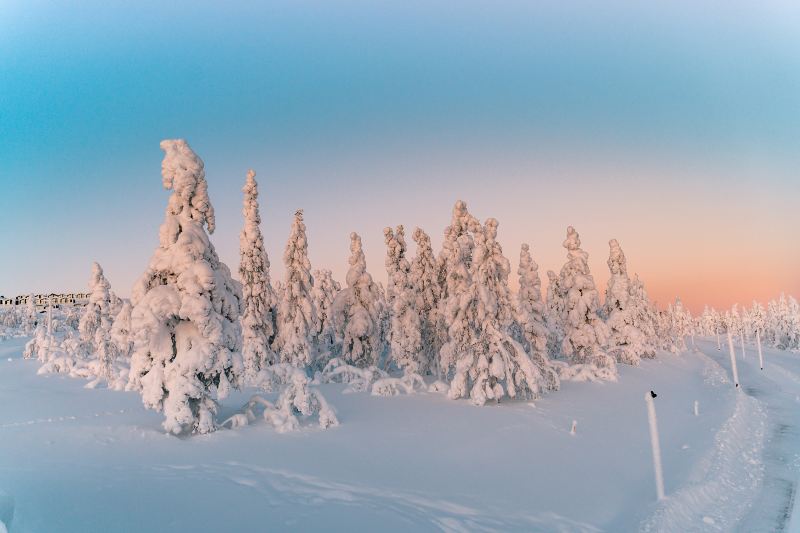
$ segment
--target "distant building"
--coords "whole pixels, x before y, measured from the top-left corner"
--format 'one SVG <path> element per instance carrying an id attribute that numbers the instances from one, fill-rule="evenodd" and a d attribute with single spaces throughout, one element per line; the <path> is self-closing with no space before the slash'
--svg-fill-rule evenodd
<path id="1" fill-rule="evenodd" d="M 38 310 L 46 309 L 50 301 L 52 301 L 53 306 L 57 308 L 67 305 L 76 306 L 84 306 L 88 303 L 89 293 L 65 293 L 61 294 L 51 293 L 49 294 L 34 294 L 34 304 Z M 20 305 L 27 306 L 31 295 L 26 294 L 10 298 L 0 296 L 0 307 L 7 307 Z"/>

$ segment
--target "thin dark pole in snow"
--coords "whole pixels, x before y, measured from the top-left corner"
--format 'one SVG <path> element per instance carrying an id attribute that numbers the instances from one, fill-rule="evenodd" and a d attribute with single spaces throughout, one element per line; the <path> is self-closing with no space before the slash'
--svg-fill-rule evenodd
<path id="1" fill-rule="evenodd" d="M 720 335 L 718 330 L 716 333 L 718 347 L 718 351 L 721 351 L 721 348 Z"/>
<path id="2" fill-rule="evenodd" d="M 743 333 L 740 333 L 740 341 L 743 359 L 743 360 L 746 359 L 746 353 L 745 346 L 744 337 Z"/>
<path id="3" fill-rule="evenodd" d="M 696 400 L 694 402 L 694 416 L 699 416 L 699 402 L 700 401 Z"/>
<path id="4" fill-rule="evenodd" d="M 756 329 L 756 335 L 758 351 L 760 367 L 761 370 L 765 369 L 764 368 L 764 366 L 762 350 L 760 334 L 760 329 Z"/>
<path id="5" fill-rule="evenodd" d="M 654 403 L 654 399 L 657 395 L 653 391 L 649 391 L 645 396 L 648 413 L 649 428 L 651 443 L 655 478 L 657 495 L 658 500 L 662 500 L 665 496 L 664 491 L 663 471 L 662 467 L 661 456 L 656 414 Z"/>
<path id="6" fill-rule="evenodd" d="M 576 434 L 577 422 L 576 420 L 573 420 L 570 432 L 571 433 L 569 434 L 574 436 Z"/>
<path id="7" fill-rule="evenodd" d="M 731 332 L 727 331 L 727 336 L 733 376 L 735 387 L 738 388 L 739 386 L 738 374 L 733 344 Z"/>

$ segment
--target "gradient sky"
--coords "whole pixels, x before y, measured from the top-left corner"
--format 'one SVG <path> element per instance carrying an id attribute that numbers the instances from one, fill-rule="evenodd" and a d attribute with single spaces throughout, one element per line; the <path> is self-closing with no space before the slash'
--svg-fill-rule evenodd
<path id="1" fill-rule="evenodd" d="M 503 250 L 516 267 L 520 242 L 529 242 L 542 271 L 559 269 L 566 255 L 561 245 L 568 223 L 579 231 L 599 287 L 606 286 L 608 239 L 617 238 L 654 299 L 663 304 L 678 294 L 697 312 L 705 302 L 718 307 L 800 291 L 800 174 L 800 2 L 430 2 L 299 2 L 295 0 L 234 6 L 213 2 L 59 2 L 0 2 L 0 294 L 80 290 L 86 286 L 92 260 L 101 262 L 114 289 L 125 297 L 154 250 L 168 195 L 161 187 L 159 140 L 183 136 L 205 161 L 211 199 L 217 211 L 217 231 L 212 238 L 223 261 L 237 270 L 242 183 L 250 166 L 259 173 L 263 227 L 275 278 L 283 275 L 282 252 L 295 208 L 305 208 L 312 266 L 329 268 L 343 282 L 351 230 L 363 234 L 369 271 L 385 280 L 382 227 L 404 223 L 409 235 L 417 224 L 429 232 L 437 249 L 455 199 L 464 199 L 476 217 L 498 217 Z"/>

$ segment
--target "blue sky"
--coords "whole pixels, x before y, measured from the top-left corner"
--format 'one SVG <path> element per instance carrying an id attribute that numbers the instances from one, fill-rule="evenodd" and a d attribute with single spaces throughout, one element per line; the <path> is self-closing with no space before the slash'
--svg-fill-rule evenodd
<path id="1" fill-rule="evenodd" d="M 560 245 L 567 223 L 578 227 L 602 284 L 609 237 L 619 238 L 633 266 L 661 300 L 685 290 L 690 303 L 708 301 L 722 305 L 799 289 L 800 247 L 796 246 L 797 206 L 800 191 L 800 5 L 788 3 L 674 2 L 659 5 L 625 2 L 330 2 L 241 4 L 82 2 L 78 8 L 67 3 L 9 2 L 0 3 L 0 208 L 7 229 L 0 236 L 1 249 L 14 251 L 13 260 L 0 260 L 0 293 L 79 289 L 86 284 L 91 260 L 101 261 L 118 293 L 125 295 L 153 251 L 167 196 L 160 186 L 160 139 L 184 136 L 206 162 L 210 194 L 218 213 L 217 249 L 232 270 L 236 270 L 242 182 L 248 167 L 256 168 L 262 191 L 264 227 L 275 276 L 281 276 L 280 256 L 295 208 L 305 207 L 313 265 L 329 267 L 343 280 L 351 230 L 363 233 L 370 270 L 383 279 L 382 227 L 389 225 L 423 226 L 438 244 L 454 200 L 464 198 L 479 218 L 497 217 L 506 254 L 515 262 L 521 241 L 529 241 L 542 268 L 558 269 L 564 255 Z M 697 266 L 677 276 L 672 264 Z"/>

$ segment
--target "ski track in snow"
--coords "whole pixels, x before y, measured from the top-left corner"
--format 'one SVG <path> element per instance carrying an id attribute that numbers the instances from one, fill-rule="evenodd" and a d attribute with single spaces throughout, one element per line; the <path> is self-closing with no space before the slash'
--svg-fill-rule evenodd
<path id="1" fill-rule="evenodd" d="M 749 511 L 764 481 L 764 465 L 762 457 L 764 452 L 767 416 L 765 404 L 741 391 L 736 391 L 734 412 L 716 434 L 714 447 L 706 458 L 697 465 L 689 483 L 664 499 L 657 507 L 653 515 L 642 524 L 641 530 L 645 532 L 664 532 L 731 531 Z M 716 372 L 707 367 L 707 371 L 712 375 L 711 383 L 724 383 Z M 709 358 L 713 365 L 721 368 Z"/>
<path id="2" fill-rule="evenodd" d="M 172 470 L 179 471 L 182 478 L 187 476 L 225 478 L 231 483 L 256 491 L 272 506 L 289 505 L 319 506 L 329 504 L 371 508 L 390 512 L 411 521 L 419 527 L 430 526 L 449 533 L 456 533 L 476 531 L 487 532 L 517 530 L 596 533 L 602 529 L 549 512 L 535 514 L 497 509 L 476 508 L 433 497 L 420 492 L 413 492 L 326 480 L 315 476 L 232 461 L 216 465 L 201 465 L 197 467 L 172 465 L 153 467 L 162 473 Z"/>

